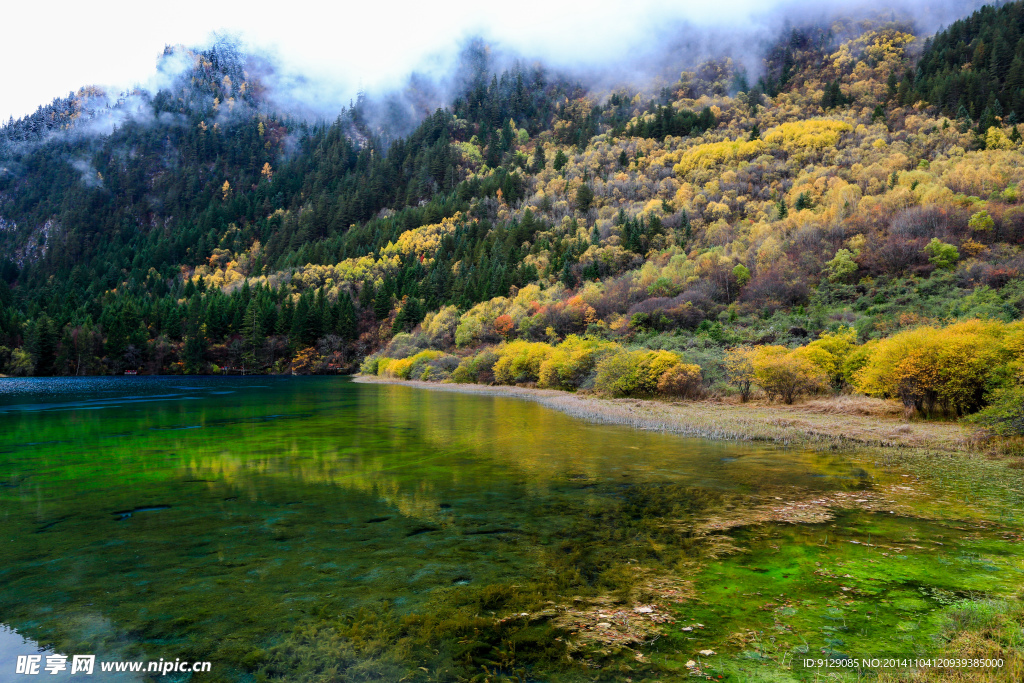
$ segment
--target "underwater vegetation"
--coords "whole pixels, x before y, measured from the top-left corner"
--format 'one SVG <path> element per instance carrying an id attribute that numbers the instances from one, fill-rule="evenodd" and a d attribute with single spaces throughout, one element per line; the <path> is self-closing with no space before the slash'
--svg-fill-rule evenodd
<path id="1" fill-rule="evenodd" d="M 998 463 L 899 451 L 887 457 L 717 442 L 580 421 L 530 402 L 319 378 L 263 379 L 131 379 L 100 399 L 85 398 L 90 380 L 62 380 L 41 391 L 0 398 L 0 538 L 7 539 L 0 569 L 0 621 L 56 653 L 98 653 L 113 658 L 183 658 L 213 661 L 213 670 L 195 681 L 678 681 L 814 681 L 837 672 L 851 680 L 1011 680 L 1021 669 L 1022 571 L 1020 493 Z M 955 656 L 1001 657 L 1004 668 L 918 672 L 871 669 L 843 673 L 804 666 L 804 658 Z"/>

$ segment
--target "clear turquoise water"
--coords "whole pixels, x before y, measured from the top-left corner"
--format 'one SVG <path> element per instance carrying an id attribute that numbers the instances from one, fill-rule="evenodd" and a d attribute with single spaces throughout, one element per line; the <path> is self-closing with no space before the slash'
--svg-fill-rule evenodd
<path id="1" fill-rule="evenodd" d="M 919 612 L 874 617 L 844 641 L 872 648 L 897 621 L 915 620 L 899 647 L 927 647 L 936 596 L 1020 583 L 1019 558 L 994 526 L 970 534 L 946 533 L 953 523 L 852 512 L 826 525 L 760 525 L 728 532 L 740 553 L 714 559 L 703 536 L 686 531 L 704 518 L 772 498 L 875 488 L 888 474 L 846 456 L 704 441 L 584 422 L 521 400 L 352 383 L 345 378 L 150 378 L 0 381 L 0 622 L 55 652 L 98 653 L 109 658 L 210 660 L 214 671 L 194 680 L 469 680 L 473 675 L 520 676 L 524 680 L 620 679 L 628 660 L 637 674 L 675 671 L 697 645 L 725 651 L 730 634 L 768 618 L 753 608 L 757 591 L 787 591 L 813 603 L 798 606 L 785 637 L 821 648 L 838 639 L 819 629 L 838 590 L 816 573 L 822 562 L 861 563 L 855 578 L 858 600 L 881 604 L 913 591 Z M 698 598 L 666 609 L 706 625 L 699 639 L 671 624 L 662 639 L 646 648 L 651 664 L 637 664 L 629 652 L 566 655 L 566 632 L 543 620 L 497 623 L 501 617 L 574 599 L 626 599 L 638 587 L 631 566 L 694 582 Z M 902 537 L 946 538 L 943 552 L 908 550 L 904 564 L 881 572 L 871 547 L 835 541 Z"/>

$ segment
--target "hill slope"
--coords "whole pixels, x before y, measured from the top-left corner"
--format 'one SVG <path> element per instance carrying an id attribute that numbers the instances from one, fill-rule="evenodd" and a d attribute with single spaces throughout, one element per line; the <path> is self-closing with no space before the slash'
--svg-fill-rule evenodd
<path id="1" fill-rule="evenodd" d="M 400 360 L 428 348 L 456 354 L 432 366 L 443 377 L 482 346 L 509 340 L 557 343 L 575 334 L 631 348 L 669 349 L 700 368 L 702 391 L 729 392 L 728 347 L 805 347 L 821 335 L 853 333 L 853 347 L 918 327 L 977 317 L 1009 323 L 1021 317 L 1024 215 L 1016 194 L 1022 170 L 1013 73 L 1022 3 L 981 11 L 927 41 L 905 24 L 850 22 L 791 30 L 770 50 L 763 77 L 751 88 L 744 70 L 726 58 L 686 72 L 652 99 L 627 88 L 601 97 L 561 77 L 523 66 L 493 74 L 483 50 L 467 54 L 465 87 L 449 107 L 431 113 L 408 137 L 388 139 L 368 103 L 359 103 L 328 125 L 308 125 L 275 113 L 243 58 L 229 52 L 188 53 L 191 64 L 172 87 L 145 101 L 147 121 L 130 118 L 106 135 L 43 134 L 73 123 L 81 101 L 65 101 L 0 131 L 6 142 L 0 177 L 0 341 L 6 373 L 203 372 L 227 366 L 269 371 L 334 372 L 352 368 L 371 352 Z M 947 96 L 954 71 L 969 93 L 958 99 Z M 980 398 L 948 408 L 961 413 L 983 404 Z M 832 384 L 854 381 L 855 366 Z"/>

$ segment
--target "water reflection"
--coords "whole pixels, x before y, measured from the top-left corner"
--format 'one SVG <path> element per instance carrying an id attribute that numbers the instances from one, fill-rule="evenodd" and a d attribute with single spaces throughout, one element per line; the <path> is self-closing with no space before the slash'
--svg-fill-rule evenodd
<path id="1" fill-rule="evenodd" d="M 41 656 L 37 675 L 50 682 L 61 683 L 85 679 L 99 683 L 130 683 L 143 680 L 138 674 L 123 672 L 103 672 L 99 663 L 94 664 L 92 676 L 81 672 L 72 675 L 72 657 L 66 655 L 65 669 L 59 670 L 47 670 L 47 656 L 55 654 L 53 650 L 41 647 L 37 642 L 23 636 L 6 624 L 0 623 L 0 681 L 33 680 L 17 673 L 18 657 L 37 655 Z M 99 656 L 96 661 L 117 661 L 115 657 Z M 97 654 L 91 651 L 76 654 Z"/>
<path id="2" fill-rule="evenodd" d="M 20 381 L 21 390 L 0 391 L 0 469 L 0 538 L 13 539 L 0 570 L 0 618 L 51 648 L 86 653 L 92 648 L 188 658 L 213 660 L 225 678 L 245 679 L 261 648 L 324 614 L 350 614 L 359 608 L 410 614 L 443 600 L 453 603 L 483 587 L 544 581 L 563 566 L 552 559 L 557 544 L 580 538 L 623 545 L 645 533 L 644 514 L 672 520 L 706 513 L 708 505 L 742 505 L 745 497 L 872 487 L 876 475 L 834 455 L 711 442 L 582 422 L 527 401 L 424 391 L 398 386 L 360 385 L 334 378 L 231 380 L 135 379 Z M 605 568 L 597 546 L 569 565 L 577 581 L 595 581 Z"/>

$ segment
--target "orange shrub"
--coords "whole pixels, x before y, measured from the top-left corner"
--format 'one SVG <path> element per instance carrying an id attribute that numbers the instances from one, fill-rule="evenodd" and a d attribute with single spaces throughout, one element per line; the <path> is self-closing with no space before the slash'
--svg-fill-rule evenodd
<path id="1" fill-rule="evenodd" d="M 699 397 L 703 394 L 702 376 L 698 365 L 681 363 L 666 370 L 659 379 L 657 385 L 658 394 L 694 399 Z"/>

